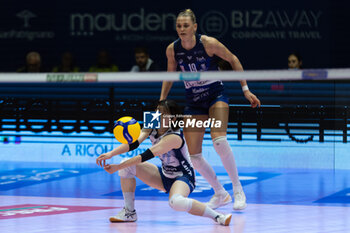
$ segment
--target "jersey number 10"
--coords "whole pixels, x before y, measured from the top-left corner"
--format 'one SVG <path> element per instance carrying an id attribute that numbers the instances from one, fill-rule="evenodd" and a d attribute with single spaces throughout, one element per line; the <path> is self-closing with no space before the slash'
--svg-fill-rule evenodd
<path id="1" fill-rule="evenodd" d="M 195 63 L 191 63 L 189 64 L 188 65 L 190 73 L 191 72 L 197 72 L 197 69 Z M 180 67 L 182 71 L 182 72 L 186 72 L 185 67 L 182 65 L 180 65 Z"/>
<path id="2" fill-rule="evenodd" d="M 195 63 L 192 63 L 188 64 L 188 65 L 191 72 L 197 72 L 197 69 Z"/>

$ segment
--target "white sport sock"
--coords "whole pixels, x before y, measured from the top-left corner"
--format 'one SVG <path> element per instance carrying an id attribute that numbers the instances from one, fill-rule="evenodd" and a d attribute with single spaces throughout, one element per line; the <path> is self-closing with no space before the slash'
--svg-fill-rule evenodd
<path id="1" fill-rule="evenodd" d="M 129 211 L 133 211 L 134 210 L 134 206 L 135 194 L 134 192 L 123 192 L 124 202 L 125 208 L 129 210 Z"/>
<path id="2" fill-rule="evenodd" d="M 205 210 L 203 214 L 204 218 L 205 217 L 211 218 L 215 220 L 217 219 L 215 218 L 221 214 L 219 213 L 207 206 L 206 206 Z"/>
<path id="3" fill-rule="evenodd" d="M 233 153 L 229 144 L 226 137 L 225 136 L 221 136 L 214 139 L 213 140 L 214 147 L 216 151 L 219 155 L 221 159 L 225 169 L 227 172 L 232 182 L 233 187 L 233 191 L 237 192 L 242 190 L 242 187 L 239 178 L 237 168 L 234 157 Z"/>
<path id="4" fill-rule="evenodd" d="M 208 182 L 213 188 L 215 192 L 216 193 L 220 193 L 225 191 L 223 187 L 220 182 L 219 182 L 215 173 L 213 169 L 207 161 L 203 158 L 202 153 L 198 153 L 198 154 L 191 155 L 191 163 L 192 161 L 194 167 Z"/>

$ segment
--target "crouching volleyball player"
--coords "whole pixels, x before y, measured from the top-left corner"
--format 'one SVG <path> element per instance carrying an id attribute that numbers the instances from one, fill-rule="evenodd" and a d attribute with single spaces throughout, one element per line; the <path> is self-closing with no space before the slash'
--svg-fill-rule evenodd
<path id="1" fill-rule="evenodd" d="M 125 206 L 116 216 L 109 217 L 111 222 L 133 222 L 137 220 L 137 215 L 134 206 L 134 202 L 136 183 L 135 176 L 148 185 L 159 190 L 169 193 L 169 203 L 170 207 L 177 211 L 184 211 L 194 215 L 208 217 L 222 225 L 229 225 L 232 215 L 219 213 L 202 203 L 188 197 L 195 187 L 195 173 L 189 157 L 188 149 L 183 136 L 179 128 L 172 127 L 166 128 L 161 126 L 159 129 L 147 130 L 143 129 L 137 141 L 131 144 L 123 144 L 111 151 L 101 155 L 97 158 L 96 163 L 104 168 L 107 172 L 111 174 L 118 171 L 121 178 L 121 184 Z M 114 156 L 136 149 L 149 135 L 152 143 L 151 147 L 143 153 L 132 158 L 124 160 L 119 164 L 106 164 L 106 161 Z M 167 100 L 163 100 L 159 102 L 157 109 L 167 121 L 176 121 L 175 116 L 181 113 L 175 101 Z M 150 159 L 157 156 L 161 159 L 162 167 L 160 168 L 153 164 L 145 162 Z"/>

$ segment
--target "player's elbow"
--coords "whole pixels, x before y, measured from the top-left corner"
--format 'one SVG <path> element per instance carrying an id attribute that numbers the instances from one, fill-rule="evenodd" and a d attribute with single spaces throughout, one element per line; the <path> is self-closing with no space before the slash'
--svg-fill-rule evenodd
<path id="1" fill-rule="evenodd" d="M 235 64 L 240 63 L 240 62 L 237 56 L 233 55 L 232 54 L 232 59 L 231 59 L 233 64 L 234 62 Z"/>

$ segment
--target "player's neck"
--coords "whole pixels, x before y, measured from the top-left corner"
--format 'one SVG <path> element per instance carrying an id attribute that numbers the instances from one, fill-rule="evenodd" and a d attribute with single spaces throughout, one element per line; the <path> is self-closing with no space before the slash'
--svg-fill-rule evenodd
<path id="1" fill-rule="evenodd" d="M 187 39 L 185 39 L 181 40 L 181 44 L 184 49 L 189 50 L 193 48 L 196 44 L 196 37 L 194 34 L 193 36 Z"/>

